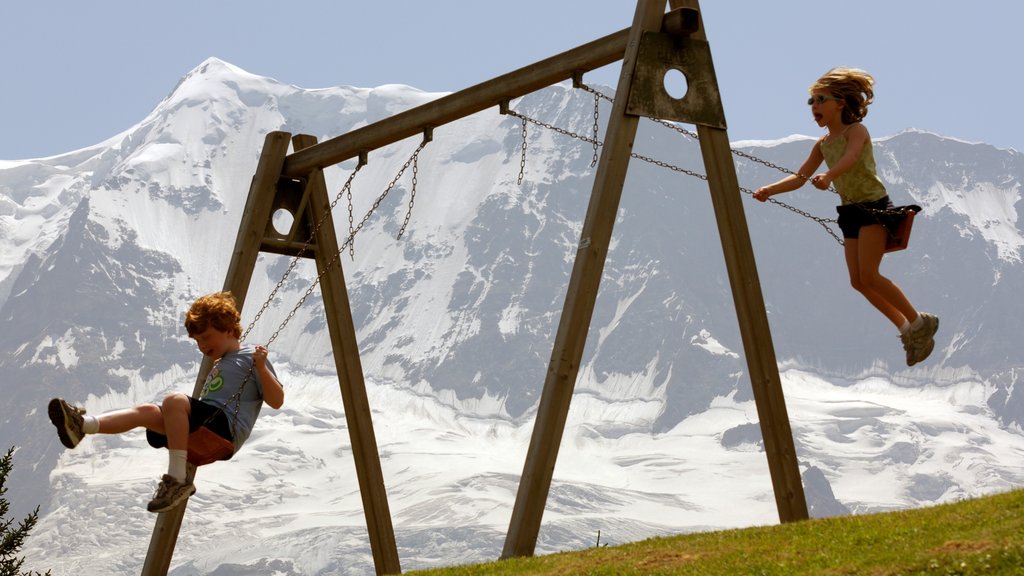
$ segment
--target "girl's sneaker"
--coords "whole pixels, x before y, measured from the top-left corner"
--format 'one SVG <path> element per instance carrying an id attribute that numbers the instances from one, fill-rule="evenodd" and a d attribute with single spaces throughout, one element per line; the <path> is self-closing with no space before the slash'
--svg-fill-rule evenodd
<path id="1" fill-rule="evenodd" d="M 920 326 L 915 329 L 911 329 L 908 334 L 904 335 L 904 346 L 907 351 L 907 362 L 908 366 L 912 366 L 926 359 L 932 353 L 934 346 L 934 336 L 937 331 L 939 324 L 939 320 L 937 316 L 927 313 L 919 313 L 922 321 Z"/>
<path id="2" fill-rule="evenodd" d="M 64 446 L 70 449 L 74 449 L 84 436 L 83 423 L 83 416 L 86 412 L 85 410 L 68 404 L 60 398 L 53 398 L 48 405 L 48 414 L 51 421 L 57 429 L 59 439 Z"/>

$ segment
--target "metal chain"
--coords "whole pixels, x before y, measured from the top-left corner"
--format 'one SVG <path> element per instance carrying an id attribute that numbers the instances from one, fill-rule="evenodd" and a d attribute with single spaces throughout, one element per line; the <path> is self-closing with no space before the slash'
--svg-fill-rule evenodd
<path id="1" fill-rule="evenodd" d="M 810 219 L 816 222 L 824 228 L 840 245 L 844 245 L 844 241 L 839 237 L 829 225 L 836 222 L 836 220 L 822 217 L 818 217 L 778 200 L 768 197 L 767 202 L 774 204 L 787 209 L 799 215 Z M 655 165 L 661 167 L 670 169 L 706 181 L 709 179 L 706 175 L 672 165 L 662 161 L 654 159 L 635 153 L 631 153 L 632 157 Z M 743 187 L 739 187 L 740 191 L 753 197 L 754 191 Z"/>
<path id="2" fill-rule="evenodd" d="M 589 143 L 595 146 L 601 146 L 604 144 L 596 139 L 576 133 L 530 117 L 509 109 L 505 114 L 518 118 L 522 120 L 525 134 L 525 126 L 527 122 L 537 125 L 563 135 Z"/>
<path id="3" fill-rule="evenodd" d="M 803 176 L 788 168 L 773 163 L 737 149 L 730 149 L 731 153 L 735 155 L 790 175 Z M 699 137 L 697 133 L 686 129 L 676 123 L 657 118 L 649 118 L 650 120 L 663 126 L 678 132 L 695 140 L 699 141 Z M 604 94 L 587 85 L 580 83 L 579 87 L 585 91 L 594 94 L 595 98 L 603 98 L 610 102 L 614 103 L 614 98 Z M 838 194 L 838 192 L 833 186 L 829 186 L 828 191 Z"/>
<path id="4" fill-rule="evenodd" d="M 336 196 L 314 227 L 309 237 L 289 263 L 288 267 L 247 327 L 240 338 L 243 342 L 255 326 L 285 283 L 303 255 L 312 243 L 321 227 L 338 203 L 346 190 L 350 191 L 352 181 L 361 168 L 365 165 L 365 161 L 361 158 L 355 169 L 349 176 L 346 183 Z"/>
<path id="5" fill-rule="evenodd" d="M 350 186 L 354 172 L 349 178 L 342 190 L 347 190 L 347 202 L 348 214 L 349 234 L 351 235 L 353 231 L 354 217 L 354 212 L 352 191 Z M 349 247 L 350 258 L 354 261 L 354 241 Z"/>
<path id="6" fill-rule="evenodd" d="M 602 142 L 524 115 L 510 109 L 504 113 L 521 119 L 524 123 L 529 122 L 556 132 L 560 134 L 592 144 L 596 147 L 604 146 Z M 767 198 L 768 202 L 782 207 L 816 222 L 824 228 L 826 232 L 836 240 L 840 245 L 844 245 L 844 241 L 839 237 L 829 225 L 836 223 L 836 220 L 812 215 L 795 207 L 773 198 Z M 663 168 L 682 173 L 704 181 L 709 180 L 706 175 L 631 151 L 631 157 L 654 165 Z M 739 187 L 739 191 L 752 196 L 754 192 L 744 187 Z"/>
<path id="7" fill-rule="evenodd" d="M 267 348 L 279 335 L 319 284 L 324 276 L 339 259 L 341 254 L 353 242 L 356 235 L 360 232 L 371 216 L 375 212 L 409 166 L 414 163 L 420 151 L 425 147 L 429 140 L 424 139 L 381 195 L 375 201 L 359 223 L 342 244 L 329 262 L 325 265 L 320 273 L 307 289 L 303 295 L 289 312 L 285 318 L 267 342 Z"/>
<path id="8" fill-rule="evenodd" d="M 411 189 L 408 207 L 403 223 L 397 235 L 396 239 L 401 239 L 410 221 L 415 200 L 418 177 L 418 157 L 419 149 L 413 156 Z"/>
<path id="9" fill-rule="evenodd" d="M 267 341 L 265 347 L 269 347 L 276 339 L 319 284 L 322 278 L 339 259 L 342 252 L 351 247 L 354 239 L 394 186 L 405 171 L 415 160 L 419 153 L 429 141 L 425 139 L 417 148 L 410 159 L 403 165 L 399 172 L 384 191 L 375 201 L 370 209 L 355 228 L 350 228 L 349 235 L 332 258 L 294 306 Z M 332 203 L 315 227 L 311 236 L 290 263 L 288 268 L 247 328 L 240 339 L 244 340 L 267 309 L 277 293 L 283 286 L 287 278 L 295 267 L 301 256 L 312 242 L 317 231 L 336 206 L 346 189 L 351 189 L 351 180 L 366 162 L 361 160 L 356 169 L 350 176 L 345 186 Z"/>
<path id="10" fill-rule="evenodd" d="M 811 219 L 823 227 L 841 246 L 844 242 L 829 225 L 837 223 L 835 219 L 815 216 L 779 200 L 768 198 L 768 202 L 785 208 L 801 216 Z M 787 168 L 736 149 L 731 149 L 732 154 L 761 164 L 790 175 L 803 176 Z M 652 121 L 693 139 L 699 141 L 698 134 L 682 127 L 675 123 L 656 118 L 651 118 Z M 706 176 L 670 165 L 666 163 L 634 154 L 632 156 L 656 165 L 672 169 L 707 181 Z M 601 98 L 613 103 L 615 98 L 604 94 L 583 83 L 578 83 L 579 88 L 594 95 L 595 99 Z M 747 188 L 739 187 L 741 191 L 753 197 L 753 192 Z M 835 187 L 831 186 L 827 189 L 834 193 L 839 194 Z"/>
<path id="11" fill-rule="evenodd" d="M 520 166 L 519 172 L 517 180 L 517 185 L 521 185 L 524 178 L 525 169 L 527 157 L 527 135 L 528 137 L 527 128 L 527 120 L 525 117 L 512 113 L 513 116 L 521 118 L 522 122 L 522 132 L 521 130 L 522 140 Z"/>
<path id="12" fill-rule="evenodd" d="M 595 99 L 603 99 L 611 103 L 615 102 L 614 101 L 613 97 L 607 95 L 579 81 L 575 86 L 593 95 Z"/>
<path id="13" fill-rule="evenodd" d="M 599 160 L 599 146 L 597 142 L 599 135 L 599 108 L 600 98 L 595 90 L 594 99 L 594 111 L 593 115 L 594 119 L 593 130 L 593 136 L 594 140 L 593 149 L 594 154 L 592 159 L 591 168 L 594 168 L 597 164 Z"/>

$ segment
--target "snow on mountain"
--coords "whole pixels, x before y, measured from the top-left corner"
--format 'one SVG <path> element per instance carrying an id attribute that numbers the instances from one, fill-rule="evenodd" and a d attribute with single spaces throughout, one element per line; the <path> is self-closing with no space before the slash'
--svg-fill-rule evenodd
<path id="1" fill-rule="evenodd" d="M 302 90 L 211 59 L 196 67 L 141 123 L 97 146 L 49 158 L 0 164 L 0 366 L 7 377 L 11 408 L 0 420 L 0 435 L 18 448 L 10 492 L 16 514 L 42 504 L 44 513 L 25 550 L 33 567 L 55 573 L 135 574 L 142 564 L 155 518 L 143 508 L 165 466 L 165 454 L 148 448 L 142 434 L 89 438 L 73 452 L 62 449 L 45 416 L 45 401 L 58 394 L 97 413 L 191 388 L 199 358 L 180 326 L 183 311 L 197 295 L 220 289 L 264 135 L 274 129 L 329 138 L 438 97 L 406 86 Z M 503 544 L 594 174 L 591 145 L 530 125 L 525 179 L 518 185 L 522 124 L 493 109 L 439 128 L 418 157 L 415 198 L 407 169 L 343 258 L 402 565 L 407 569 L 496 558 Z M 909 250 L 888 256 L 883 266 L 918 306 L 943 318 L 932 359 L 907 370 L 895 331 L 849 287 L 840 247 L 817 223 L 770 204 L 745 203 L 809 503 L 815 516 L 907 508 L 1010 489 L 1024 484 L 1024 396 L 1014 393 L 1022 375 L 1017 298 L 1024 283 L 1018 208 L 1024 164 L 1021 154 L 916 130 L 875 140 L 879 168 L 896 204 L 922 204 Z M 653 535 L 776 522 L 776 511 L 709 195 L 703 181 L 634 159 L 631 166 L 541 534 L 538 553 L 592 546 L 600 529 L 603 542 L 620 543 Z M 314 293 L 298 311 L 272 346 L 273 359 L 289 394 L 284 408 L 265 412 L 245 449 L 232 460 L 201 469 L 176 550 L 171 574 L 364 574 L 373 567 L 320 299 Z M 559 84 L 512 102 L 515 110 L 581 135 L 593 130 L 593 96 Z M 352 220 L 358 224 L 420 143 L 417 137 L 374 152 L 353 180 Z M 634 150 L 675 166 L 702 172 L 698 144 L 659 125 L 643 121 Z M 282 287 L 248 340 L 266 343 L 314 277 L 312 264 L 301 262 Z M 798 166 L 811 139 L 794 135 L 774 142 L 740 142 L 734 146 L 781 166 Z M 263 255 L 243 313 L 248 323 L 290 264 L 286 257 Z M 833 217 L 835 197 L 807 188 L 779 198 L 816 216 Z M 764 164 L 736 157 L 740 182 L 749 190 L 780 176 Z M 336 193 L 357 165 L 352 160 L 326 170 L 329 190 Z M 348 232 L 349 203 L 342 194 L 333 215 L 340 234 Z M 412 205 L 410 224 L 401 240 L 394 239 Z"/>

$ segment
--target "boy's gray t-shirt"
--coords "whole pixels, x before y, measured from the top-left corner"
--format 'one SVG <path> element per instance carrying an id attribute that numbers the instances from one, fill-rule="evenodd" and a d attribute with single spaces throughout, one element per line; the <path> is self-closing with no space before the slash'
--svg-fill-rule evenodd
<path id="1" fill-rule="evenodd" d="M 218 407 L 226 414 L 231 429 L 235 451 L 238 451 L 250 435 L 263 404 L 263 396 L 262 385 L 253 366 L 254 347 L 247 346 L 236 351 L 227 353 L 217 361 L 207 377 L 200 400 Z M 242 392 L 238 399 L 237 410 L 234 395 L 241 385 Z M 276 377 L 276 373 L 268 359 L 267 367 Z"/>

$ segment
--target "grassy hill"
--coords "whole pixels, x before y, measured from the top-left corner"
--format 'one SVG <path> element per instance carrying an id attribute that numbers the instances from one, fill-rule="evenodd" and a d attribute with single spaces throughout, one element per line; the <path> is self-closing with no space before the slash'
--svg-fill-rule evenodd
<path id="1" fill-rule="evenodd" d="M 653 539 L 621 546 L 596 548 L 583 551 L 408 573 L 419 576 L 513 575 L 690 575 L 709 576 L 766 575 L 790 576 L 1003 575 L 1024 576 L 1024 489 L 937 507 L 887 513 L 814 520 L 788 524 Z"/>

